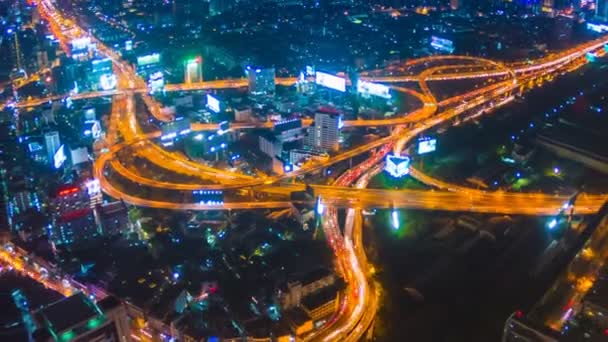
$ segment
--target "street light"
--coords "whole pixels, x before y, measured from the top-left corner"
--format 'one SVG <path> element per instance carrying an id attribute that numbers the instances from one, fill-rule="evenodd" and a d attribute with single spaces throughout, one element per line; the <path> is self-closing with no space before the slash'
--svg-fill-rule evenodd
<path id="1" fill-rule="evenodd" d="M 553 229 L 557 226 L 557 222 L 558 223 L 556 218 L 553 218 L 547 225 L 547 227 L 551 230 Z"/>
<path id="2" fill-rule="evenodd" d="M 397 230 L 400 226 L 399 221 L 399 215 L 397 210 L 393 210 L 391 213 L 391 222 L 393 229 Z"/>

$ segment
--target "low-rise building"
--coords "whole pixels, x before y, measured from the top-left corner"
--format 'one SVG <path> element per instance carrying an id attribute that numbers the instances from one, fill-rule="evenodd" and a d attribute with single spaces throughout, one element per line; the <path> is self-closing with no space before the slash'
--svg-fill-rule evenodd
<path id="1" fill-rule="evenodd" d="M 97 303 L 92 301 L 81 292 L 44 307 L 33 314 L 34 320 L 38 328 L 33 335 L 33 340 L 37 342 L 64 341 L 76 340 L 81 341 L 113 341 L 122 342 L 130 341 L 130 332 L 125 309 L 122 303 L 114 297 L 107 297 Z"/>
<path id="2" fill-rule="evenodd" d="M 313 293 L 336 283 L 336 275 L 327 268 L 319 268 L 296 277 L 292 280 L 287 282 L 284 288 L 280 289 L 277 297 L 283 309 L 289 309 L 295 307 L 300 306 L 302 298 Z"/>
<path id="3" fill-rule="evenodd" d="M 338 310 L 339 302 L 339 289 L 336 283 L 305 297 L 302 300 L 302 307 L 317 327 L 327 318 L 334 314 Z"/>

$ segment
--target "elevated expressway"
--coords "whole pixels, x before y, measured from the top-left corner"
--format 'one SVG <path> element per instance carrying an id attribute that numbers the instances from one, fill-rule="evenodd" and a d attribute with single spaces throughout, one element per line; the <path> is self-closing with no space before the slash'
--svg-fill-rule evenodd
<path id="1" fill-rule="evenodd" d="M 395 86 L 395 91 L 404 91 L 418 98 L 423 105 L 420 109 L 385 120 L 358 120 L 346 122 L 347 126 L 370 126 L 389 125 L 396 126 L 392 134 L 334 156 L 326 161 L 315 163 L 280 176 L 254 178 L 243 174 L 228 172 L 188 160 L 185 156 L 164 150 L 149 139 L 159 133 L 144 134 L 138 125 L 132 98 L 136 94 L 142 97 L 150 113 L 160 121 L 170 121 L 171 117 L 162 113 L 159 104 L 145 92 L 145 84 L 135 73 L 132 67 L 121 60 L 119 56 L 96 40 L 99 50 L 113 60 L 119 80 L 119 89 L 103 93 L 109 95 L 125 96 L 128 100 L 114 102 L 112 118 L 120 118 L 108 132 L 110 149 L 98 158 L 95 164 L 95 173 L 100 179 L 104 190 L 111 195 L 137 205 L 181 209 L 237 209 L 283 207 L 286 202 L 240 202 L 226 203 L 222 206 L 206 206 L 195 203 L 175 203 L 159 200 L 137 199 L 113 186 L 103 171 L 109 166 L 115 172 L 137 184 L 162 189 L 181 190 L 204 189 L 227 189 L 278 186 L 278 192 L 285 192 L 299 186 L 279 184 L 284 181 L 326 168 L 334 164 L 389 144 L 394 144 L 395 152 L 399 152 L 411 138 L 428 129 L 458 117 L 477 108 L 483 108 L 487 111 L 510 100 L 511 96 L 530 80 L 564 71 L 569 66 L 579 64 L 586 52 L 600 50 L 608 40 L 603 38 L 539 60 L 518 64 L 512 69 L 507 66 L 480 58 L 455 56 L 434 56 L 406 62 L 407 67 L 422 66 L 422 72 L 416 75 L 369 77 L 373 81 L 402 82 L 417 81 L 421 92 Z M 381 207 L 386 206 L 452 210 L 470 210 L 484 212 L 518 212 L 534 214 L 546 214 L 559 206 L 552 195 L 533 195 L 539 197 L 538 206 L 530 206 L 527 199 L 530 194 L 517 194 L 454 192 L 400 192 L 342 189 L 338 187 L 314 186 L 326 201 L 342 206 L 352 205 Z M 121 164 L 116 152 L 129 147 L 139 156 L 168 171 L 199 178 L 201 182 L 190 183 L 164 182 L 144 177 Z M 428 85 L 429 81 L 473 78 L 500 78 L 497 82 L 479 89 L 438 102 Z M 70 21 L 62 19 L 49 1 L 39 1 L 39 7 L 43 15 L 51 24 L 57 37 L 63 42 L 85 34 Z M 245 80 L 219 80 L 196 84 L 172 86 L 171 90 L 190 90 L 245 86 Z M 594 210 L 596 204 L 602 197 L 589 199 L 589 210 Z M 196 123 L 192 128 L 196 130 L 216 128 Z M 278 79 L 279 84 L 292 84 L 296 79 Z M 115 144 L 119 135 L 124 141 Z M 270 123 L 260 123 L 264 127 L 269 127 Z M 85 97 L 99 94 L 81 94 Z M 513 202 L 505 205 L 506 199 Z M 512 203 L 523 203 L 520 207 Z"/>
<path id="2" fill-rule="evenodd" d="M 507 213 L 517 213 L 551 215 L 564 202 L 565 196 L 518 193 L 483 192 L 475 193 L 469 192 L 417 191 L 357 190 L 347 188 L 316 186 L 312 187 L 327 201 L 337 206 L 374 207 L 405 207 L 410 208 Z M 229 189 L 239 187 L 269 186 L 294 177 L 318 170 L 378 147 L 396 142 L 395 149 L 398 153 L 408 141 L 430 127 L 446 122 L 464 112 L 496 100 L 490 107 L 495 107 L 501 104 L 498 99 L 508 102 L 511 92 L 519 86 L 518 82 L 509 79 L 457 97 L 446 100 L 434 106 L 427 106 L 399 119 L 398 123 L 408 123 L 419 122 L 409 129 L 399 127 L 389 136 L 341 154 L 325 162 L 314 165 L 280 176 L 268 177 L 264 179 L 240 180 L 234 184 L 188 184 L 169 182 L 163 182 L 139 176 L 123 167 L 114 159 L 111 164 L 117 172 L 139 184 L 159 188 L 187 190 L 204 189 Z M 584 55 L 585 51 L 601 48 L 605 42 L 586 45 L 570 55 L 556 55 L 563 64 L 559 64 L 552 60 L 546 62 L 549 66 L 545 72 L 555 72 Z M 165 203 L 143 199 L 139 201 L 129 198 L 134 204 L 157 206 L 165 208 L 200 209 L 224 209 L 223 207 L 203 206 L 195 203 L 187 204 Z M 581 212 L 592 212 L 598 208 L 605 196 L 584 195 L 587 200 L 581 202 Z M 281 184 L 276 191 L 285 193 L 298 189 L 303 189 L 303 185 Z M 286 206 L 285 202 L 257 202 L 256 207 Z M 252 208 L 251 203 L 246 202 L 226 204 L 232 209 L 241 205 L 245 208 Z M 455 103 L 460 105 L 433 115 L 437 108 Z M 422 95 L 426 100 L 432 96 L 427 86 L 421 85 L 423 91 Z M 102 156 L 98 161 L 100 165 L 111 158 L 111 153 L 107 156 Z M 104 178 L 104 189 L 108 189 L 112 186 Z M 437 70 L 450 68 L 454 66 L 440 66 Z M 533 63 L 535 71 L 543 70 Z M 121 193 L 118 189 L 114 189 L 113 194 Z M 540 77 L 535 73 L 530 77 Z M 414 117 L 419 120 L 408 119 Z M 102 170 L 101 166 L 95 170 Z"/>
<path id="3" fill-rule="evenodd" d="M 538 78 L 566 71 L 581 65 L 585 52 L 599 50 L 608 40 L 604 38 L 529 64 L 523 64 L 512 68 L 487 61 L 480 61 L 488 70 L 460 73 L 462 78 L 481 77 L 499 77 L 498 82 L 468 93 L 438 102 L 426 83 L 432 79 L 458 73 L 449 71 L 470 67 L 470 65 L 438 65 L 412 76 L 386 76 L 385 82 L 404 82 L 417 81 L 421 90 L 419 98 L 422 104 L 420 109 L 391 121 L 370 121 L 358 120 L 355 125 L 396 125 L 391 135 L 345 152 L 328 160 L 279 176 L 252 179 L 244 175 L 228 173 L 189 161 L 181 156 L 164 151 L 150 140 L 156 133 L 144 133 L 137 121 L 133 96 L 139 92 L 152 115 L 163 122 L 172 118 L 163 114 L 158 104 L 144 92 L 144 86 L 131 67 L 122 62 L 118 56 L 98 42 L 98 47 L 113 60 L 121 87 L 111 95 L 118 95 L 113 105 L 106 150 L 95 162 L 94 171 L 107 194 L 135 205 L 174 209 L 210 210 L 274 208 L 288 207 L 292 205 L 290 201 L 255 201 L 229 202 L 219 206 L 174 202 L 162 199 L 148 199 L 129 194 L 115 186 L 107 176 L 109 169 L 136 184 L 162 189 L 177 190 L 205 189 L 213 186 L 221 189 L 244 188 L 265 188 L 284 193 L 303 189 L 305 185 L 281 182 L 318 170 L 368 151 L 375 150 L 367 160 L 341 175 L 334 186 L 314 186 L 315 191 L 320 195 L 327 206 L 323 227 L 336 256 L 336 262 L 348 283 L 348 288 L 337 315 L 327 325 L 306 340 L 341 341 L 357 341 L 371 324 L 376 311 L 377 301 L 374 284 L 367 280 L 370 271 L 361 245 L 361 224 L 356 209 L 366 207 L 392 207 L 489 212 L 553 215 L 565 200 L 563 196 L 517 193 L 454 191 L 374 190 L 364 189 L 372 173 L 382 170 L 379 165 L 390 150 L 400 153 L 412 138 L 431 128 L 475 111 L 480 115 L 510 101 L 514 93 L 522 90 L 523 85 Z M 142 176 L 121 163 L 118 153 L 127 148 L 156 165 L 181 174 L 200 177 L 202 181 L 216 180 L 215 184 L 193 184 L 159 181 Z M 41 13 L 51 24 L 64 46 L 67 39 L 78 37 L 82 32 L 71 21 L 62 19 L 49 0 L 37 0 Z M 597 209 L 605 197 L 585 195 L 578 202 L 577 212 L 590 213 Z M 349 208 L 343 237 L 339 229 L 336 215 L 338 206 Z M 459 63 L 458 57 L 432 57 L 416 61 L 410 61 L 408 65 L 442 62 L 442 58 Z M 239 80 L 229 84 L 219 80 L 214 86 L 242 86 Z M 355 189 L 348 186 L 359 179 Z"/>

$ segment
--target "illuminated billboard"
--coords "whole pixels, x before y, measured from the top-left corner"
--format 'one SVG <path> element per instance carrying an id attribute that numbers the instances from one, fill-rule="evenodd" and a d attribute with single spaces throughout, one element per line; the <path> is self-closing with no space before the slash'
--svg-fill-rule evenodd
<path id="1" fill-rule="evenodd" d="M 378 96 L 387 99 L 391 99 L 390 89 L 388 86 L 380 84 L 359 80 L 357 83 L 357 92 L 363 95 L 369 96 L 370 95 Z"/>
<path id="2" fill-rule="evenodd" d="M 155 64 L 160 62 L 160 56 L 158 53 L 142 56 L 137 58 L 137 65 L 140 66 Z"/>
<path id="3" fill-rule="evenodd" d="M 200 204 L 205 205 L 224 205 L 224 196 L 223 191 L 219 190 L 192 190 L 193 201 Z"/>
<path id="4" fill-rule="evenodd" d="M 396 178 L 400 178 L 404 176 L 409 174 L 410 160 L 409 156 L 403 156 L 387 155 L 386 159 L 385 170 L 392 176 Z"/>
<path id="5" fill-rule="evenodd" d="M 86 189 L 87 187 L 87 192 L 89 196 L 94 196 L 101 193 L 101 188 L 100 181 L 97 179 L 91 179 L 85 183 Z"/>
<path id="6" fill-rule="evenodd" d="M 99 121 L 97 120 L 86 120 L 84 126 L 84 135 L 88 137 L 92 137 L 94 139 L 98 139 L 101 135 L 101 126 Z"/>
<path id="7" fill-rule="evenodd" d="M 315 74 L 315 70 L 314 66 L 311 66 L 307 65 L 306 68 L 306 76 L 314 76 Z"/>
<path id="8" fill-rule="evenodd" d="M 158 71 L 150 75 L 148 82 L 148 88 L 151 94 L 152 93 L 162 91 L 164 87 L 164 77 L 162 72 Z"/>
<path id="9" fill-rule="evenodd" d="M 418 145 L 418 154 L 424 154 L 432 152 L 436 150 L 437 139 L 431 138 L 424 138 L 419 140 Z"/>
<path id="10" fill-rule="evenodd" d="M 219 113 L 220 111 L 220 101 L 216 98 L 210 94 L 207 94 L 207 107 L 212 111 L 216 113 Z"/>
<path id="11" fill-rule="evenodd" d="M 67 159 L 66 155 L 65 154 L 65 150 L 64 145 L 61 145 L 55 153 L 53 158 L 54 162 L 54 168 L 59 169 Z"/>
<path id="12" fill-rule="evenodd" d="M 454 45 L 452 41 L 447 39 L 434 36 L 432 36 L 431 39 L 431 45 L 434 49 L 445 52 L 449 53 L 453 53 L 455 49 Z"/>
<path id="13" fill-rule="evenodd" d="M 346 88 L 346 80 L 343 78 L 337 76 L 322 72 L 317 71 L 316 76 L 315 83 L 322 86 L 343 92 L 345 92 Z"/>
<path id="14" fill-rule="evenodd" d="M 72 51 L 76 51 L 88 49 L 88 47 L 91 43 L 91 38 L 87 37 L 83 37 L 83 38 L 74 39 L 71 41 Z"/>
<path id="15" fill-rule="evenodd" d="M 102 90 L 111 90 L 116 88 L 117 84 L 117 80 L 114 74 L 104 74 L 100 76 L 99 84 Z"/>
<path id="16" fill-rule="evenodd" d="M 604 24 L 587 23 L 587 29 L 599 33 L 604 33 L 608 32 L 608 25 Z"/>
<path id="17" fill-rule="evenodd" d="M 127 51 L 131 51 L 133 48 L 133 44 L 132 40 L 129 40 L 125 41 L 125 50 Z"/>

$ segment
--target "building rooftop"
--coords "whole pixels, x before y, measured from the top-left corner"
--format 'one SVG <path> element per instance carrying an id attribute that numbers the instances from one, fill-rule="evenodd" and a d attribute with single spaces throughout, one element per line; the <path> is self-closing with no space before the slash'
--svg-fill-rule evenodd
<path id="1" fill-rule="evenodd" d="M 58 222 L 62 222 L 60 223 L 71 221 L 80 218 L 84 217 L 92 213 L 92 209 L 90 208 L 83 208 L 66 213 L 59 218 Z"/>
<path id="2" fill-rule="evenodd" d="M 324 288 L 314 293 L 303 298 L 301 302 L 304 307 L 310 310 L 313 310 L 335 299 L 340 287 L 336 284 L 329 286 Z"/>
<path id="3" fill-rule="evenodd" d="M 53 330 L 57 334 L 70 329 L 102 314 L 98 307 L 82 293 L 78 293 L 70 297 L 60 300 L 41 309 L 35 314 L 42 326 L 46 326 Z"/>
<path id="4" fill-rule="evenodd" d="M 595 282 L 593 286 L 587 293 L 584 298 L 584 302 L 588 302 L 601 307 L 608 310 L 608 267 L 604 267 L 599 273 Z"/>
<path id="5" fill-rule="evenodd" d="M 329 269 L 322 267 L 321 268 L 317 268 L 309 272 L 301 274 L 294 276 L 294 281 L 298 281 L 302 283 L 302 285 L 305 285 L 310 284 L 321 279 L 331 275 L 332 273 Z"/>
<path id="6" fill-rule="evenodd" d="M 124 203 L 119 201 L 115 201 L 117 202 L 114 202 L 103 205 L 100 207 L 101 211 L 101 215 L 110 216 L 118 215 L 123 213 L 127 211 L 127 209 Z"/>
<path id="7" fill-rule="evenodd" d="M 285 312 L 285 317 L 292 323 L 296 326 L 300 326 L 310 320 L 310 318 L 303 309 L 299 307 L 295 307 L 295 308 L 289 310 Z"/>
<path id="8" fill-rule="evenodd" d="M 604 161 L 608 161 L 608 150 L 605 149 L 604 138 L 587 129 L 562 123 L 561 123 L 544 130 L 539 135 L 539 140 L 546 140 L 566 148 L 572 149 L 584 154 L 590 155 L 596 158 Z"/>

